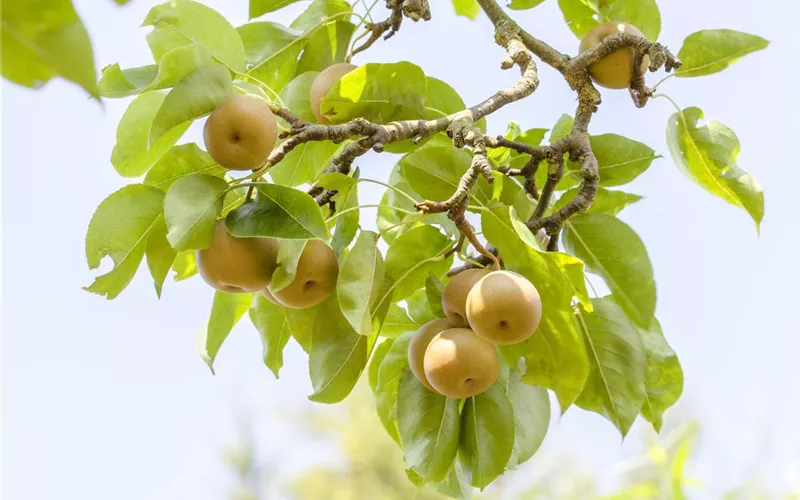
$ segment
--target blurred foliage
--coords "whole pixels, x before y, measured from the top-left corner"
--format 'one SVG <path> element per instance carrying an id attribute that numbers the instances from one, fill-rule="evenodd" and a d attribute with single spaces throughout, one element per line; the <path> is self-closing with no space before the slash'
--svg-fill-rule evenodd
<path id="1" fill-rule="evenodd" d="M 226 448 L 225 461 L 235 478 L 235 489 L 228 495 L 227 500 L 269 500 L 282 499 L 305 500 L 359 500 L 370 499 L 393 500 L 442 500 L 450 498 L 429 486 L 419 489 L 408 478 L 405 472 L 402 452 L 385 432 L 373 409 L 369 389 L 359 383 L 352 395 L 336 408 L 327 407 L 309 411 L 301 425 L 307 426 L 309 432 L 338 450 L 338 463 L 313 465 L 290 475 L 269 464 L 261 464 L 256 460 L 259 445 L 251 432 L 244 426 L 237 445 Z M 601 479 L 575 466 L 575 457 L 568 454 L 556 458 L 545 449 L 522 467 L 522 485 L 517 477 L 514 485 L 506 474 L 483 492 L 472 495 L 473 500 L 690 500 L 709 488 L 691 474 L 691 463 L 701 426 L 696 422 L 689 422 L 660 436 L 647 432 L 645 452 L 613 465 L 619 490 L 609 495 L 601 492 Z M 800 489 L 788 494 L 772 493 L 754 477 L 723 496 L 721 500 L 800 500 Z"/>

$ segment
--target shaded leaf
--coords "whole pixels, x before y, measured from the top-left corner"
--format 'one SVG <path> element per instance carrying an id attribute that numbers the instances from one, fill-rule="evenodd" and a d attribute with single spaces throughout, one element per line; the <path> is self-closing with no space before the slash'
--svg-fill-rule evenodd
<path id="1" fill-rule="evenodd" d="M 258 198 L 248 201 L 229 213 L 226 218 L 226 226 L 231 234 L 237 237 L 272 237 L 290 239 L 319 239 L 328 241 L 328 231 L 320 209 L 314 199 L 306 193 L 292 188 L 273 184 L 261 184 L 258 189 Z"/>
<path id="2" fill-rule="evenodd" d="M 304 73 L 308 71 L 321 71 L 334 63 L 343 62 L 347 53 L 356 26 L 348 21 L 335 20 L 315 30 L 308 38 L 297 66 L 297 74 Z"/>
<path id="3" fill-rule="evenodd" d="M 508 468 L 513 468 L 527 461 L 534 455 L 541 445 L 548 430 L 551 413 L 549 396 L 546 389 L 529 385 L 523 382 L 519 373 L 515 370 L 511 370 L 505 387 L 505 391 L 513 407 L 515 423 L 514 429 L 515 435 L 513 452 L 508 464 Z"/>
<path id="4" fill-rule="evenodd" d="M 240 26 L 237 30 L 244 46 L 245 54 L 245 61 L 248 66 L 247 74 L 263 83 L 276 92 L 280 92 L 295 75 L 299 56 L 305 45 L 305 39 L 300 38 L 300 33 L 277 23 L 267 22 L 256 22 Z"/>
<path id="5" fill-rule="evenodd" d="M 298 263 L 308 240 L 297 240 L 281 239 L 279 246 L 277 260 L 278 265 L 273 275 L 270 285 L 270 292 L 275 293 L 281 291 L 292 283 L 296 276 Z"/>
<path id="6" fill-rule="evenodd" d="M 593 299 L 594 311 L 590 313 L 580 310 L 576 313 L 582 328 L 589 353 L 591 369 L 584 389 L 576 403 L 582 408 L 595 412 L 608 418 L 620 431 L 624 438 L 641 409 L 645 396 L 645 375 L 646 363 L 644 350 L 637 330 L 620 307 L 610 299 Z"/>
<path id="7" fill-rule="evenodd" d="M 664 412 L 678 401 L 682 393 L 684 381 L 683 371 L 677 356 L 664 337 L 660 324 L 655 320 L 649 329 L 638 329 L 646 357 L 645 390 L 645 400 L 641 410 L 645 419 L 652 423 L 656 431 L 660 432 Z"/>
<path id="8" fill-rule="evenodd" d="M 255 18 L 267 13 L 275 11 L 299 1 L 300 0 L 249 0 L 249 19 Z"/>
<path id="9" fill-rule="evenodd" d="M 440 279 L 434 274 L 432 273 L 428 275 L 425 284 L 426 293 L 431 310 L 437 317 L 446 317 L 442 306 L 442 294 L 444 289 L 444 285 Z"/>
<path id="10" fill-rule="evenodd" d="M 331 404 L 343 400 L 351 391 L 367 364 L 369 338 L 354 330 L 340 311 L 336 294 L 333 294 L 330 298 L 321 304 L 315 321 L 309 357 L 310 376 L 314 392 L 308 397 L 311 401 Z"/>
<path id="11" fill-rule="evenodd" d="M 407 312 L 396 303 L 392 303 L 389 308 L 388 313 L 382 325 L 380 334 L 385 337 L 394 338 L 407 331 L 416 331 L 421 325 L 412 319 Z"/>
<path id="12" fill-rule="evenodd" d="M 410 469 L 421 476 L 425 481 L 436 482 L 445 480 L 454 461 L 459 447 L 459 437 L 461 424 L 459 416 L 459 400 L 448 398 L 430 391 L 421 384 L 409 370 L 405 369 L 401 377 L 397 399 L 397 417 L 401 440 L 405 454 L 405 461 Z"/>
<path id="13" fill-rule="evenodd" d="M 168 230 L 167 237 L 172 247 L 178 250 L 199 249 L 208 248 L 211 244 L 214 235 L 216 219 L 221 213 L 225 191 L 229 185 L 224 179 L 212 176 L 196 174 L 182 178 L 171 185 L 164 199 L 164 214 Z"/>
<path id="14" fill-rule="evenodd" d="M 595 199 L 587 213 L 599 213 L 611 215 L 616 215 L 630 204 L 637 202 L 642 199 L 642 196 L 613 190 L 609 190 L 602 188 L 598 188 Z M 579 191 L 579 188 L 574 188 L 561 195 L 554 205 L 554 211 L 563 207 L 574 200 Z"/>
<path id="15" fill-rule="evenodd" d="M 154 283 L 157 295 L 160 299 L 162 290 L 163 284 L 175 260 L 177 253 L 171 246 L 167 239 L 167 227 L 163 215 L 159 215 L 148 237 L 145 252 L 148 268 L 154 281 Z"/>
<path id="16" fill-rule="evenodd" d="M 206 362 L 213 374 L 214 372 L 213 364 L 220 348 L 231 331 L 241 318 L 248 310 L 253 299 L 252 294 L 232 294 L 216 291 L 214 297 L 211 313 L 207 324 L 198 337 L 198 349 L 201 356 Z"/>
<path id="17" fill-rule="evenodd" d="M 377 247 L 378 235 L 370 231 L 362 231 L 352 249 L 343 260 L 336 287 L 340 307 L 343 314 L 354 330 L 367 335 L 372 334 L 370 307 L 378 297 L 380 287 L 384 279 L 384 264 L 382 255 Z"/>
<path id="18" fill-rule="evenodd" d="M 486 391 L 467 399 L 462 412 L 461 435 L 459 449 L 459 460 L 472 485 L 482 490 L 503 473 L 513 451 L 515 440 L 515 430 L 514 409 L 501 384 L 495 384 Z"/>
<path id="19" fill-rule="evenodd" d="M 287 108 L 291 110 L 295 115 L 301 119 L 313 123 L 317 121 L 312 112 L 309 98 L 311 86 L 319 72 L 315 71 L 308 71 L 296 76 L 283 88 L 280 95 Z M 271 173 L 282 164 L 282 162 L 271 169 Z"/>
<path id="20" fill-rule="evenodd" d="M 451 266 L 452 256 L 436 260 L 437 256 L 444 254 L 445 250 L 451 245 L 451 241 L 437 229 L 431 226 L 425 225 L 410 230 L 399 237 L 389 248 L 386 255 L 385 269 L 387 274 L 394 282 L 394 300 L 398 301 L 404 299 L 423 286 L 430 272 L 437 276 L 443 276 Z"/>
<path id="21" fill-rule="evenodd" d="M 640 325 L 648 325 L 653 321 L 656 302 L 656 290 L 652 268 L 646 248 L 636 233 L 626 224 L 613 216 L 602 214 L 581 214 L 569 219 L 562 233 L 562 241 L 567 251 L 584 261 L 589 271 L 602 277 L 609 287 L 615 300 L 621 305 L 634 322 Z"/>
<path id="22" fill-rule="evenodd" d="M 291 328 L 288 320 L 286 308 L 274 304 L 260 293 L 255 293 L 252 305 L 249 310 L 249 316 L 253 324 L 259 333 L 263 348 L 263 360 L 266 366 L 272 371 L 276 378 L 279 378 L 279 372 L 283 365 L 283 351 L 292 335 Z"/>

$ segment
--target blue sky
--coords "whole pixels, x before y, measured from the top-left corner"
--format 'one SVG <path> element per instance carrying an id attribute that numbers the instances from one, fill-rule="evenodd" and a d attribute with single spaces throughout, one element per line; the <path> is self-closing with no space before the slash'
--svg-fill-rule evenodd
<path id="1" fill-rule="evenodd" d="M 2 81 L 2 295 L 3 493 L 9 499 L 79 498 L 128 500 L 190 498 L 199 500 L 220 498 L 229 479 L 220 465 L 219 448 L 235 436 L 237 418 L 249 414 L 258 420 L 257 433 L 269 452 L 284 459 L 287 471 L 327 453 L 298 429 L 288 426 L 292 415 L 305 409 L 310 388 L 305 357 L 292 345 L 279 381 L 261 364 L 258 334 L 243 320 L 220 352 L 213 377 L 195 351 L 195 335 L 207 316 L 213 293 L 200 279 L 168 284 L 159 302 L 145 269 L 119 298 L 110 302 L 80 290 L 92 281 L 83 254 L 84 229 L 100 200 L 124 184 L 109 162 L 116 126 L 127 101 L 92 102 L 75 86 L 56 80 L 38 93 Z M 681 175 L 668 158 L 659 160 L 627 190 L 647 197 L 621 214 L 646 242 L 656 273 L 659 300 L 657 314 L 684 367 L 687 387 L 678 408 L 667 414 L 667 426 L 695 416 L 705 424 L 693 472 L 717 492 L 756 472 L 767 485 L 785 489 L 790 472 L 800 476 L 800 363 L 800 332 L 796 318 L 798 226 L 796 208 L 800 171 L 796 165 L 795 34 L 800 5 L 791 1 L 661 0 L 662 42 L 677 51 L 686 35 L 704 28 L 733 28 L 771 39 L 772 46 L 711 77 L 671 81 L 661 89 L 684 107 L 694 105 L 734 129 L 742 142 L 740 165 L 758 177 L 766 191 L 766 214 L 760 238 L 746 213 L 711 197 Z M 502 50 L 493 44 L 490 24 L 456 18 L 445 0 L 436 0 L 431 23 L 405 23 L 398 35 L 357 57 L 355 63 L 411 59 L 431 75 L 449 81 L 470 104 L 513 82 L 515 74 L 498 70 Z M 141 22 L 154 1 L 136 0 L 123 9 L 110 2 L 75 1 L 93 39 L 98 67 L 118 61 L 125 67 L 150 63 Z M 617 431 L 599 416 L 574 409 L 553 423 L 544 452 L 571 451 L 590 471 L 609 471 L 610 464 L 641 445 L 645 427 L 640 421 L 622 446 Z M 603 92 L 604 104 L 592 124 L 592 133 L 615 132 L 643 142 L 668 157 L 664 127 L 673 110 L 666 100 L 655 100 L 642 110 L 634 109 L 626 92 Z M 543 67 L 537 95 L 490 117 L 491 132 L 501 132 L 512 118 L 525 127 L 551 127 L 563 112 L 573 112 L 574 96 L 557 73 Z M 534 10 L 516 15 L 521 24 L 559 49 L 574 52 L 579 42 L 562 22 L 555 0 L 550 0 Z M 369 154 L 357 163 L 367 176 L 385 180 L 397 156 Z M 246 0 L 206 1 L 236 25 L 246 23 Z M 287 23 L 301 8 L 295 6 L 269 18 Z M 197 125 L 183 141 L 201 141 Z M 378 190 L 365 191 L 377 201 Z"/>

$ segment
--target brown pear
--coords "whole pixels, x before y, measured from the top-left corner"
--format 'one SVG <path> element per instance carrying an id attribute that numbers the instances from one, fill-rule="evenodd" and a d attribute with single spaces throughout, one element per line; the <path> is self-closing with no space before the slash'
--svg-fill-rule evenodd
<path id="1" fill-rule="evenodd" d="M 358 66 L 348 63 L 338 63 L 330 66 L 319 73 L 312 83 L 310 91 L 310 103 L 312 112 L 320 124 L 330 125 L 331 121 L 324 115 L 321 106 L 321 102 L 338 81 L 347 74 L 356 69 Z"/>
<path id="2" fill-rule="evenodd" d="M 452 322 L 455 327 L 469 327 L 466 317 L 466 302 L 468 294 L 474 285 L 490 272 L 483 269 L 470 269 L 461 272 L 452 277 L 445 287 L 442 294 L 442 307 L 447 318 Z"/>
<path id="3" fill-rule="evenodd" d="M 431 391 L 436 392 L 427 379 L 424 370 L 424 357 L 428 346 L 433 338 L 443 331 L 452 328 L 451 323 L 446 319 L 435 319 L 428 322 L 418 329 L 411 338 L 408 348 L 408 361 L 410 369 L 417 379 Z"/>
<path id="4" fill-rule="evenodd" d="M 449 398 L 467 398 L 484 392 L 495 382 L 499 374 L 499 358 L 494 345 L 479 337 L 471 329 L 461 328 L 454 328 L 446 330 L 435 336 L 428 346 L 424 358 L 424 370 L 426 378 L 437 392 Z"/>
<path id="5" fill-rule="evenodd" d="M 269 291 L 272 295 L 281 305 L 294 309 L 304 309 L 319 304 L 329 297 L 336 287 L 339 272 L 338 261 L 334 252 L 326 243 L 320 240 L 312 239 L 307 242 L 298 261 L 296 277 L 288 286 L 278 291 L 273 290 L 270 285 Z"/>
<path id="6" fill-rule="evenodd" d="M 629 88 L 633 79 L 635 52 L 631 47 L 623 47 L 611 53 L 589 67 L 589 72 L 594 82 L 601 86 L 612 89 L 620 89 Z M 628 33 L 639 36 L 645 36 L 634 26 L 628 23 L 612 22 L 599 25 L 588 32 L 581 41 L 579 49 L 581 53 L 597 45 L 604 39 L 609 36 L 620 33 Z M 649 57 L 645 56 L 641 64 L 642 73 L 646 72 L 649 65 Z"/>
<path id="7" fill-rule="evenodd" d="M 524 277 L 514 272 L 503 270 L 490 273 L 477 283 L 470 292 L 467 299 L 467 318 L 471 327 L 478 336 L 496 344 L 506 345 L 519 343 L 531 336 L 539 325 L 542 317 L 542 307 L 540 295 L 534 285 Z"/>
<path id="8" fill-rule="evenodd" d="M 250 95 L 238 95 L 224 100 L 211 114 L 204 125 L 204 140 L 207 151 L 214 160 L 228 170 L 252 170 L 262 166 L 275 146 L 278 130 L 277 121 L 268 104 L 260 98 Z"/>
<path id="9" fill-rule="evenodd" d="M 247 293 L 259 291 L 267 287 L 277 266 L 278 239 L 270 238 L 236 238 L 227 231 L 223 220 L 219 220 L 216 224 L 211 247 L 197 251 L 196 258 L 198 272 L 209 285 L 219 290 L 230 293 Z"/>

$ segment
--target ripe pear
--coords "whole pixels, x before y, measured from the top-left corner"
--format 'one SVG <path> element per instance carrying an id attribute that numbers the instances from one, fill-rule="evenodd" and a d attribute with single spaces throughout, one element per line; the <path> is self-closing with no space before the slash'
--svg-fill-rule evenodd
<path id="1" fill-rule="evenodd" d="M 310 103 L 312 112 L 320 124 L 330 125 L 331 121 L 324 115 L 321 109 L 321 102 L 338 81 L 347 74 L 356 69 L 358 66 L 348 63 L 338 63 L 330 66 L 319 73 L 312 83 L 310 91 Z"/>
<path id="2" fill-rule="evenodd" d="M 539 325 L 542 317 L 542 307 L 540 295 L 534 285 L 524 277 L 516 273 L 504 270 L 491 272 L 476 284 L 469 293 L 466 304 L 467 318 L 471 327 L 477 335 L 488 341 L 501 345 L 516 344 L 530 337 Z"/>
<path id="3" fill-rule="evenodd" d="M 601 86 L 612 89 L 622 89 L 630 87 L 633 75 L 635 52 L 631 47 L 624 47 L 615 51 L 589 67 L 589 72 L 594 82 Z M 609 36 L 620 33 L 628 33 L 640 36 L 644 36 L 635 26 L 625 23 L 612 22 L 599 25 L 588 32 L 581 41 L 579 51 L 583 52 L 597 45 L 604 39 Z M 645 72 L 649 65 L 649 57 L 645 56 L 641 64 L 641 71 Z"/>
<path id="4" fill-rule="evenodd" d="M 275 146 L 278 130 L 277 121 L 268 104 L 260 98 L 249 95 L 238 95 L 224 100 L 211 114 L 204 125 L 204 140 L 207 151 L 214 160 L 222 166 L 230 170 L 250 170 L 259 168 L 264 163 Z"/>
<path id="5" fill-rule="evenodd" d="M 450 398 L 466 398 L 484 392 L 495 382 L 499 374 L 499 359 L 494 345 L 479 337 L 471 329 L 461 328 L 452 328 L 444 331 L 435 336 L 427 348 L 424 358 L 424 371 L 428 381 L 438 393 Z"/>
<path id="6" fill-rule="evenodd" d="M 329 297 L 336 287 L 339 272 L 338 261 L 334 252 L 327 244 L 320 240 L 312 239 L 307 242 L 298 261 L 296 277 L 288 286 L 278 291 L 273 290 L 270 285 L 269 291 L 272 295 L 281 305 L 294 309 L 304 309 L 319 304 Z"/>
<path id="7" fill-rule="evenodd" d="M 468 294 L 474 285 L 490 272 L 483 269 L 469 269 L 456 275 L 448 282 L 443 291 L 442 296 L 442 307 L 447 318 L 452 322 L 455 327 L 469 327 L 466 316 L 466 302 Z"/>
<path id="8" fill-rule="evenodd" d="M 435 319 L 426 323 L 415 332 L 410 341 L 408 348 L 408 360 L 409 366 L 412 372 L 421 383 L 431 391 L 436 392 L 427 379 L 424 370 L 424 359 L 427 348 L 433 338 L 443 331 L 452 328 L 451 323 L 446 319 Z"/>
<path id="9" fill-rule="evenodd" d="M 219 220 L 216 224 L 211 247 L 197 251 L 196 262 L 199 273 L 208 284 L 216 289 L 230 293 L 251 293 L 267 287 L 277 266 L 278 240 L 271 238 L 236 238 L 227 231 L 223 220 Z"/>

